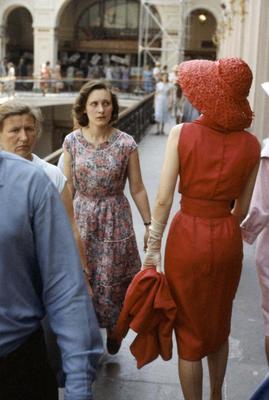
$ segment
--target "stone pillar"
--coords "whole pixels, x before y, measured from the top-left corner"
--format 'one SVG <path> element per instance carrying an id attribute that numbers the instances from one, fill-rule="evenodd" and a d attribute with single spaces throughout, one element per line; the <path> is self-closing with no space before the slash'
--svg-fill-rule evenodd
<path id="1" fill-rule="evenodd" d="M 54 67 L 57 62 L 58 43 L 57 32 L 56 28 L 40 26 L 35 26 L 34 29 L 34 76 L 37 77 L 40 75 L 40 71 L 41 65 L 47 61 L 50 61 L 52 67 Z"/>
<path id="2" fill-rule="evenodd" d="M 179 18 L 179 6 L 175 6 L 174 4 L 165 5 L 165 0 L 162 5 L 155 6 L 160 16 L 161 20 L 161 26 L 163 30 L 162 35 L 162 47 L 164 50 L 160 53 L 162 66 L 164 65 L 168 65 L 168 72 L 172 70 L 173 65 L 178 64 L 180 56 L 180 52 L 181 38 L 179 34 L 179 26 L 181 23 L 181 18 Z"/>
<path id="3" fill-rule="evenodd" d="M 8 39 L 6 36 L 6 26 L 4 25 L 0 25 L 0 60 L 1 60 L 5 57 L 6 53 L 6 46 Z"/>
<path id="4" fill-rule="evenodd" d="M 162 66 L 167 65 L 168 67 L 168 72 L 172 70 L 173 65 L 178 64 L 179 60 L 179 45 L 178 36 L 169 34 L 169 41 L 164 35 L 162 41 L 162 47 L 167 50 L 162 50 L 161 59 L 161 64 Z"/>
<path id="5" fill-rule="evenodd" d="M 268 0 L 251 0 L 249 10 L 250 28 L 248 40 L 245 49 L 248 55 L 253 72 L 254 78 L 252 96 L 252 103 L 255 114 L 255 117 L 253 125 L 253 130 L 260 140 L 269 136 L 269 98 L 265 93 L 261 87 L 261 83 L 265 81 L 269 81 L 269 49 L 268 45 L 269 29 L 268 19 L 269 11 L 269 4 Z"/>

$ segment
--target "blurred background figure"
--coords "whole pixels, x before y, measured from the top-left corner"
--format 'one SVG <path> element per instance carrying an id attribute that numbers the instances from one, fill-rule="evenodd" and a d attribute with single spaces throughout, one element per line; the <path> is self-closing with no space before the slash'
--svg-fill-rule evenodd
<path id="1" fill-rule="evenodd" d="M 195 120 L 200 116 L 200 112 L 194 107 L 186 97 L 185 96 L 183 101 L 182 118 L 182 122 L 191 122 Z"/>
<path id="2" fill-rule="evenodd" d="M 0 94 L 3 93 L 5 80 L 6 79 L 6 75 L 7 73 L 5 64 L 3 60 L 0 60 Z"/>
<path id="3" fill-rule="evenodd" d="M 12 62 L 8 62 L 7 67 L 7 74 L 6 81 L 4 87 L 8 95 L 8 97 L 10 97 L 14 96 L 15 92 L 15 79 L 16 81 L 15 69 L 14 65 Z"/>
<path id="4" fill-rule="evenodd" d="M 143 72 L 143 88 L 146 93 L 151 93 L 153 90 L 154 85 L 153 82 L 153 72 L 149 65 L 145 65 Z"/>
<path id="5" fill-rule="evenodd" d="M 169 76 L 169 81 L 172 87 L 172 96 L 173 100 L 172 115 L 174 117 L 177 124 L 181 121 L 182 117 L 181 104 L 182 106 L 182 91 L 178 83 L 178 70 L 179 66 L 177 64 L 172 67 L 171 73 L 170 71 Z"/>
<path id="6" fill-rule="evenodd" d="M 20 58 L 19 63 L 17 67 L 16 77 L 21 80 L 28 78 L 27 77 L 28 72 L 26 63 L 24 58 Z M 27 90 L 27 83 L 21 82 L 17 82 L 16 84 L 16 88 L 22 90 Z"/>
<path id="7" fill-rule="evenodd" d="M 161 70 L 161 74 L 168 73 L 168 66 L 166 65 L 164 65 Z"/>
<path id="8" fill-rule="evenodd" d="M 113 69 L 112 64 L 111 66 L 110 64 L 106 66 L 105 69 L 105 79 L 110 82 L 113 80 Z"/>
<path id="9" fill-rule="evenodd" d="M 160 81 L 161 79 L 161 65 L 159 61 L 158 60 L 155 64 L 155 67 L 153 69 L 153 75 L 155 82 L 156 83 Z"/>
<path id="10" fill-rule="evenodd" d="M 121 89 L 124 91 L 128 91 L 129 85 L 130 74 L 130 70 L 129 66 L 125 65 L 124 64 L 121 68 Z"/>
<path id="11" fill-rule="evenodd" d="M 73 91 L 74 88 L 73 83 L 74 82 L 73 79 L 74 79 L 75 67 L 71 64 L 69 64 L 66 70 L 66 82 L 68 89 L 68 91 Z"/>
<path id="12" fill-rule="evenodd" d="M 57 94 L 58 93 L 64 88 L 64 85 L 61 72 L 61 65 L 58 63 L 57 63 L 52 74 L 52 77 L 54 81 L 53 84 L 54 90 Z"/>
<path id="13" fill-rule="evenodd" d="M 51 85 L 51 83 L 50 81 L 52 77 L 51 66 L 50 68 L 50 63 L 48 60 L 44 65 L 43 63 L 41 67 L 40 80 L 40 86 L 43 96 L 45 96 L 47 92 L 48 92 Z"/>
<path id="14" fill-rule="evenodd" d="M 171 119 L 171 112 L 173 103 L 173 99 L 172 97 L 173 93 L 171 85 L 168 79 L 168 73 L 164 73 L 161 78 L 161 80 L 156 84 L 155 95 L 155 120 L 157 123 L 157 135 L 161 134 L 162 136 L 164 133 L 164 127 L 165 123 L 168 123 Z"/>

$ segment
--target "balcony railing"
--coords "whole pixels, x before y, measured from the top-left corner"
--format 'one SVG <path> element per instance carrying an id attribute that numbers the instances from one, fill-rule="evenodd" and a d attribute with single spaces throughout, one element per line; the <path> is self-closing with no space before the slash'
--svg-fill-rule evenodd
<path id="1" fill-rule="evenodd" d="M 114 79 L 108 81 L 103 77 L 89 78 L 85 78 L 78 73 L 74 78 L 64 78 L 59 80 L 55 79 L 44 79 L 38 78 L 34 79 L 22 78 L 10 79 L 6 77 L 0 77 L 0 93 L 9 95 L 12 92 L 30 92 L 41 93 L 45 95 L 49 93 L 78 92 L 83 85 L 91 79 L 101 79 L 107 81 L 115 91 L 125 92 L 135 94 L 141 94 L 145 93 L 143 80 L 139 79 L 131 78 L 127 80 L 119 79 L 118 80 Z M 147 84 L 146 88 L 152 91 L 154 90 L 154 84 L 153 81 L 151 85 Z"/>

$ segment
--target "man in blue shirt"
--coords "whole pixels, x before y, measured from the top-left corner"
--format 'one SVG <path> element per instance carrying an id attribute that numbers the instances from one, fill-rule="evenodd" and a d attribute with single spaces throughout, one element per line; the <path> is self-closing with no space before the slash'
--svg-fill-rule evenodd
<path id="1" fill-rule="evenodd" d="M 57 191 L 43 171 L 31 163 L 12 154 L 0 151 L 0 400 L 52 400 L 57 399 L 57 385 L 46 360 L 46 352 L 40 322 L 47 313 L 52 328 L 56 335 L 61 352 L 64 371 L 66 375 L 65 400 L 92 400 L 91 385 L 95 374 L 96 364 L 103 350 L 98 326 L 90 297 L 88 295 L 79 258 L 68 218 Z"/>

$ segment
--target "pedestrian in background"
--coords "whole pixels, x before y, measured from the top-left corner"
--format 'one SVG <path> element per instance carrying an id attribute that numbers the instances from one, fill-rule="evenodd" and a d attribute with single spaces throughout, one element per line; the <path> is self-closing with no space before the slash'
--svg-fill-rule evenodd
<path id="1" fill-rule="evenodd" d="M 128 92 L 130 81 L 129 83 L 130 77 L 130 70 L 129 66 L 125 65 L 122 65 L 121 68 L 121 89 L 126 92 L 127 90 Z"/>
<path id="2" fill-rule="evenodd" d="M 154 85 L 153 78 L 153 72 L 149 65 L 145 65 L 144 69 L 143 70 L 143 87 L 144 91 L 148 94 L 152 92 L 153 92 Z"/>
<path id="3" fill-rule="evenodd" d="M 15 85 L 16 77 L 14 64 L 12 62 L 8 62 L 7 65 L 7 75 L 4 87 L 6 87 L 5 88 L 6 93 L 7 91 L 8 97 L 10 97 L 14 96 L 15 92 Z"/>
<path id="4" fill-rule="evenodd" d="M 200 112 L 194 107 L 193 106 L 189 100 L 184 96 L 183 102 L 182 113 L 182 119 L 181 121 L 182 123 L 187 122 L 191 122 L 195 120 L 200 116 Z"/>
<path id="5" fill-rule="evenodd" d="M 23 80 L 27 78 L 27 72 L 28 74 L 27 67 L 27 66 L 24 58 L 20 58 L 19 63 L 17 67 L 17 71 L 16 76 L 17 74 L 17 79 Z M 17 82 L 16 84 L 16 88 L 23 90 L 27 90 L 27 83 L 21 82 Z"/>
<path id="6" fill-rule="evenodd" d="M 58 63 L 57 63 L 52 73 L 54 91 L 57 93 L 59 93 L 62 89 L 63 91 L 64 86 L 63 79 L 62 80 L 61 65 Z"/>
<path id="7" fill-rule="evenodd" d="M 173 105 L 173 92 L 172 87 L 168 79 L 168 73 L 164 73 L 161 78 L 161 80 L 156 84 L 155 93 L 155 105 L 154 103 L 155 111 L 155 120 L 157 123 L 157 135 L 164 135 L 164 125 L 171 120 L 171 113 Z"/>
<path id="8" fill-rule="evenodd" d="M 40 78 L 40 87 L 43 95 L 44 97 L 49 90 L 51 86 L 52 71 L 51 70 L 50 61 L 47 61 L 44 65 L 43 63 L 41 67 Z"/>
<path id="9" fill-rule="evenodd" d="M 172 68 L 171 72 L 169 74 L 169 82 L 171 83 L 172 89 L 173 107 L 172 111 L 174 112 L 172 114 L 175 119 L 177 123 L 181 122 L 182 116 L 182 91 L 178 83 L 178 65 L 174 65 Z"/>
<path id="10" fill-rule="evenodd" d="M 153 69 L 153 75 L 155 82 L 156 85 L 161 79 L 161 65 L 159 61 L 158 61 L 154 63 L 156 64 L 155 65 Z"/>
<path id="11" fill-rule="evenodd" d="M 6 75 L 7 73 L 5 64 L 3 60 L 0 60 L 0 94 L 2 94 L 4 90 L 4 86 L 6 78 Z"/>

